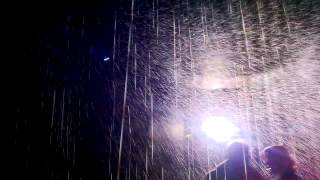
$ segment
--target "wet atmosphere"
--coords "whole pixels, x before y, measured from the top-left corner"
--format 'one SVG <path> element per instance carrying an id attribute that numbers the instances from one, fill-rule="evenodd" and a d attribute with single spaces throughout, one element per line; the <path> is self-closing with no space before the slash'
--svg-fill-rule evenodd
<path id="1" fill-rule="evenodd" d="M 34 21 L 32 37 L 27 32 L 24 45 L 32 54 L 31 65 L 26 61 L 17 69 L 23 73 L 18 77 L 26 84 L 17 86 L 14 126 L 14 169 L 18 170 L 12 176 L 22 179 L 79 180 L 107 179 L 120 180 L 198 180 L 203 178 L 208 171 L 224 160 L 226 144 L 231 140 L 242 138 L 257 152 L 271 145 L 285 145 L 297 163 L 298 174 L 308 180 L 317 180 L 320 175 L 320 118 L 320 0 L 194 0 L 173 1 L 161 0 L 127 0 L 117 1 L 105 0 L 84 2 L 72 1 L 50 1 L 41 5 Z M 36 73 L 37 85 L 33 87 L 27 83 L 32 77 L 24 67 L 27 63 Z"/>

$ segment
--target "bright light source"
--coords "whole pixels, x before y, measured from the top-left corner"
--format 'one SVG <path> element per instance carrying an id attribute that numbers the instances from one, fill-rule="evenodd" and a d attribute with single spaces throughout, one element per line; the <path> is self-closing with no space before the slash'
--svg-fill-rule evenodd
<path id="1" fill-rule="evenodd" d="M 234 124 L 223 117 L 211 117 L 209 118 L 203 122 L 201 130 L 206 133 L 207 136 L 218 142 L 225 142 L 231 139 L 239 130 Z"/>
<path id="2" fill-rule="evenodd" d="M 213 90 L 220 89 L 224 88 L 226 85 L 226 80 L 218 79 L 219 78 L 206 77 L 208 78 L 204 78 L 202 85 L 205 89 L 209 89 Z"/>
<path id="3" fill-rule="evenodd" d="M 109 57 L 105 57 L 104 60 L 104 62 L 109 61 L 111 59 Z"/>

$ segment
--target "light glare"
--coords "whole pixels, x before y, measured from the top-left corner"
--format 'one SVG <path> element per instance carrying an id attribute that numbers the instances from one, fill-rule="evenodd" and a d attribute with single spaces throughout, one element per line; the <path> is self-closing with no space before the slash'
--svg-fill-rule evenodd
<path id="1" fill-rule="evenodd" d="M 222 117 L 211 117 L 204 121 L 201 128 L 204 133 L 206 133 L 207 136 L 218 142 L 225 142 L 231 139 L 239 130 L 239 128 L 235 126 L 232 122 L 228 121 L 226 118 Z"/>

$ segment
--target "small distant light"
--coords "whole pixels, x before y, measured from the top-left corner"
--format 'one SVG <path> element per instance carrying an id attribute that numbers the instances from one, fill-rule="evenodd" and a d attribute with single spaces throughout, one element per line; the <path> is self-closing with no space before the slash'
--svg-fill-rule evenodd
<path id="1" fill-rule="evenodd" d="M 189 138 L 193 135 L 191 133 L 187 133 L 185 136 L 187 138 Z"/>
<path id="2" fill-rule="evenodd" d="M 110 60 L 110 58 L 109 57 L 105 57 L 104 60 L 104 62 L 106 62 Z"/>

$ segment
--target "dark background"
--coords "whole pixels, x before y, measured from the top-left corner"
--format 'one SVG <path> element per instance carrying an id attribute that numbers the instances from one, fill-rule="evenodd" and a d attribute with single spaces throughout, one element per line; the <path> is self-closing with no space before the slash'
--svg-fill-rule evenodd
<path id="1" fill-rule="evenodd" d="M 97 113 L 101 113 L 102 107 L 108 111 L 107 103 L 100 102 L 98 112 L 85 109 L 94 101 L 99 101 L 102 91 L 109 88 L 108 80 L 110 75 L 109 66 L 103 67 L 103 72 L 106 78 L 102 79 L 93 71 L 91 79 L 85 76 L 91 68 L 99 65 L 101 58 L 112 55 L 113 35 L 113 22 L 116 3 L 109 1 L 59 1 L 23 2 L 17 2 L 10 20 L 10 26 L 14 35 L 11 41 L 13 48 L 12 57 L 14 81 L 12 81 L 13 93 L 12 100 L 15 111 L 13 130 L 14 134 L 12 139 L 14 143 L 14 150 L 9 161 L 11 172 L 10 179 L 67 179 L 71 177 L 75 179 L 98 179 L 106 173 L 107 166 L 102 157 L 107 155 L 100 146 L 105 135 L 104 129 L 98 125 Z M 52 98 L 53 91 L 57 92 L 57 97 L 61 95 L 62 89 L 67 89 L 65 97 L 73 96 L 68 101 L 77 101 L 81 99 L 83 106 L 69 107 L 65 111 L 76 110 L 71 108 L 78 108 L 77 111 L 81 112 L 78 120 L 71 122 L 70 137 L 74 137 L 73 142 L 76 148 L 75 155 L 76 163 L 69 159 L 61 149 L 65 148 L 65 144 L 59 144 L 57 139 L 49 142 L 52 105 L 47 104 Z M 62 135 L 57 130 L 51 135 L 57 137 Z M 61 105 L 57 105 L 57 116 L 61 115 L 60 111 Z M 81 29 L 85 31 L 84 38 L 80 38 Z M 67 48 L 67 39 L 71 41 L 70 48 Z M 83 57 L 83 61 L 79 63 L 78 59 Z M 41 109 L 41 102 L 46 104 Z M 69 24 L 69 30 L 66 29 L 66 24 Z M 81 23 L 84 18 L 85 24 Z M 111 100 L 106 97 L 107 102 Z M 56 104 L 60 104 L 58 99 Z"/>

